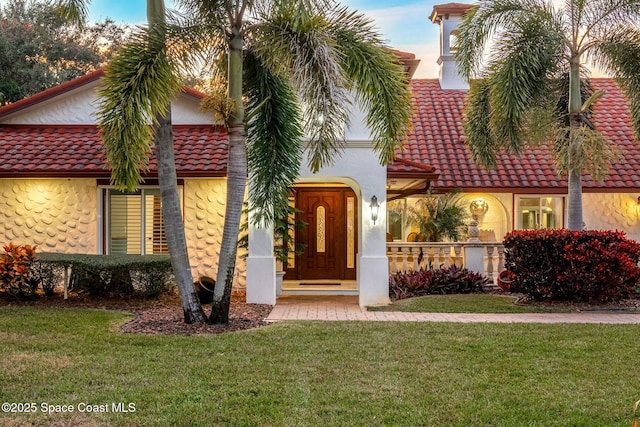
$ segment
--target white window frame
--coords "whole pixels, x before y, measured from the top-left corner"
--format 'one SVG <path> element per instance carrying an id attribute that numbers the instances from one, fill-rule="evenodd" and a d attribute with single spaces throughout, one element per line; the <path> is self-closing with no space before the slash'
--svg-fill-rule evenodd
<path id="1" fill-rule="evenodd" d="M 97 218 L 98 232 L 98 254 L 110 254 L 110 232 L 111 228 L 109 223 L 110 217 L 109 195 L 110 191 L 119 191 L 113 186 L 98 186 L 98 214 Z M 141 255 L 146 255 L 146 245 L 145 224 L 146 220 L 145 215 L 145 192 L 150 190 L 159 191 L 159 186 L 155 185 L 144 185 L 139 187 L 141 202 L 140 229 L 140 241 Z M 179 184 L 178 188 L 181 208 L 184 221 L 184 207 L 183 184 Z"/>

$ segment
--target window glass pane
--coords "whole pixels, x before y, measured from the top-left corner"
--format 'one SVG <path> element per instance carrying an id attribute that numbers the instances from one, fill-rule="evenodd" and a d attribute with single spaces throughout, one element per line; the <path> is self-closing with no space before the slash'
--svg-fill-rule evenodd
<path id="1" fill-rule="evenodd" d="M 519 200 L 519 211 L 520 229 L 559 228 L 563 227 L 563 197 L 521 197 Z"/>
<path id="2" fill-rule="evenodd" d="M 387 221 L 387 232 L 392 236 L 394 241 L 402 241 L 404 235 L 403 228 L 403 224 L 406 223 L 405 217 L 406 213 L 406 199 L 401 199 L 388 202 Z"/>

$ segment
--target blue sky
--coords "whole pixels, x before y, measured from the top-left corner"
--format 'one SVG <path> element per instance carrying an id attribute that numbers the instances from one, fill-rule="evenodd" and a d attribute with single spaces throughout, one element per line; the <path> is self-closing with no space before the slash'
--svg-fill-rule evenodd
<path id="1" fill-rule="evenodd" d="M 377 29 L 385 41 L 394 48 L 404 51 L 414 53 L 422 61 L 414 78 L 436 78 L 438 74 L 438 67 L 436 63 L 439 49 L 438 27 L 428 20 L 435 4 L 448 3 L 446 1 L 378 0 L 342 0 L 341 4 L 360 11 L 364 13 L 374 21 Z M 146 0 L 92 0 L 90 7 L 90 20 L 95 21 L 109 17 L 118 22 L 136 24 L 146 23 Z M 172 3 L 168 0 L 167 5 Z"/>

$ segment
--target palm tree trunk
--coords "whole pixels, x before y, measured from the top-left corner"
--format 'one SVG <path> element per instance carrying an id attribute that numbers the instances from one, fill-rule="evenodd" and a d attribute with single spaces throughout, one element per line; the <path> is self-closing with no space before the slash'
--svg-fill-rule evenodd
<path id="1" fill-rule="evenodd" d="M 231 117 L 228 131 L 229 139 L 227 174 L 227 189 L 225 219 L 216 281 L 211 312 L 209 322 L 213 324 L 224 324 L 229 322 L 230 299 L 233 283 L 241 216 L 245 196 L 247 173 L 246 137 L 244 122 L 243 89 L 242 67 L 243 37 L 240 28 L 234 28 L 234 35 L 230 41 L 230 46 L 228 72 L 228 97 L 234 101 L 235 108 Z"/>
<path id="2" fill-rule="evenodd" d="M 203 323 L 207 320 L 196 293 L 189 260 L 177 182 L 171 118 L 171 105 L 168 105 L 164 114 L 158 114 L 156 118 L 157 122 L 155 126 L 154 141 L 158 166 L 158 175 L 161 197 L 163 218 L 166 236 L 172 267 L 181 299 L 185 323 Z M 157 27 L 164 32 L 165 14 L 164 0 L 147 0 L 147 15 L 150 27 Z"/>
<path id="3" fill-rule="evenodd" d="M 580 58 L 578 54 L 571 57 L 570 65 L 569 111 L 571 131 L 570 140 L 568 182 L 568 221 L 567 228 L 571 230 L 581 230 L 583 221 L 582 214 L 582 170 L 576 170 L 575 165 L 575 157 L 579 151 L 582 140 L 577 131 L 580 126 L 580 116 L 582 107 L 580 73 Z"/>
<path id="4" fill-rule="evenodd" d="M 155 130 L 155 147 L 158 164 L 158 176 L 161 195 L 163 219 L 172 266 L 181 299 L 185 323 L 204 323 L 206 318 L 195 290 L 188 254 L 179 196 L 176 171 L 171 120 L 171 110 L 169 105 L 165 117 L 157 117 L 158 123 Z"/>

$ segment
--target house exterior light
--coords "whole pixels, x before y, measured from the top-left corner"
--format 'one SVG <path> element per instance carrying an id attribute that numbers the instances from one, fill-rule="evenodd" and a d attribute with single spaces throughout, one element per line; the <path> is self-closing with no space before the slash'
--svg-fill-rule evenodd
<path id="1" fill-rule="evenodd" d="M 374 194 L 371 198 L 370 208 L 371 210 L 371 219 L 374 225 L 375 225 L 378 218 L 379 212 L 379 208 L 380 208 L 377 197 Z"/>

